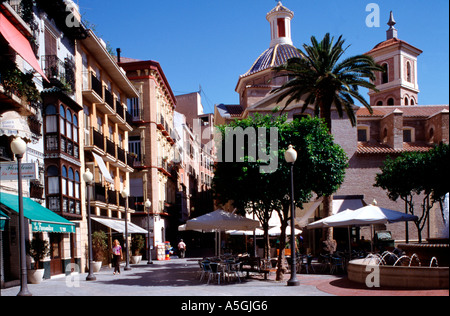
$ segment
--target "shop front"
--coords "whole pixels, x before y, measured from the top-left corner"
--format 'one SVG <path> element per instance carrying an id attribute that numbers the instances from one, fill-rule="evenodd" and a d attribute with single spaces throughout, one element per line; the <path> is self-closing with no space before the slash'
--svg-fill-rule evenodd
<path id="1" fill-rule="evenodd" d="M 45 270 L 44 278 L 48 278 L 52 275 L 64 273 L 66 264 L 72 262 L 70 256 L 72 252 L 70 248 L 72 246 L 71 237 L 76 231 L 76 225 L 29 198 L 23 197 L 23 209 L 26 225 L 27 225 L 25 239 L 40 238 L 48 242 L 50 249 L 49 257 L 40 263 Z M 12 281 L 19 277 L 19 224 L 19 217 L 18 196 L 16 195 L 0 192 L 0 211 L 10 219 L 4 228 L 4 233 L 2 231 L 4 272 L 5 281 Z"/>

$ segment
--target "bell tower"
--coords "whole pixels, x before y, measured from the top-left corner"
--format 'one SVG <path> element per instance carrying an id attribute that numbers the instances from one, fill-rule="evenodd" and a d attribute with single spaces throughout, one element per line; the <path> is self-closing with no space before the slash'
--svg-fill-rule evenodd
<path id="1" fill-rule="evenodd" d="M 372 56 L 376 62 L 384 68 L 385 73 L 377 72 L 376 77 L 375 84 L 379 92 L 370 91 L 369 93 L 371 106 L 418 105 L 418 96 L 419 90 L 417 74 L 417 58 L 423 51 L 398 38 L 398 32 L 395 27 L 396 23 L 392 10 L 388 23 L 389 28 L 386 32 L 386 40 L 378 44 L 370 51 L 365 54 Z"/>

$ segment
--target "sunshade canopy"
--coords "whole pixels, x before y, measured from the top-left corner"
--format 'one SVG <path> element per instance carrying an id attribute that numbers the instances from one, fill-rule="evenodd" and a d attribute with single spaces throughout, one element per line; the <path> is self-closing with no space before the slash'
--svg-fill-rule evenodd
<path id="1" fill-rule="evenodd" d="M 338 227 L 347 226 L 360 226 L 392 223 L 406 221 L 415 221 L 419 218 L 415 216 L 396 211 L 383 208 L 373 205 L 369 205 L 353 211 L 351 210 L 347 210 L 312 223 L 308 225 L 308 228 Z"/>
<path id="2" fill-rule="evenodd" d="M 17 30 L 11 22 L 0 12 L 0 32 L 12 48 L 31 66 L 47 81 L 48 81 L 44 73 L 40 67 L 35 55 L 31 47 L 30 43 L 24 35 Z"/>
<path id="3" fill-rule="evenodd" d="M 9 136 L 20 137 L 28 141 L 32 141 L 32 133 L 29 127 L 28 123 L 18 112 L 14 111 L 8 111 L 0 115 L 0 136 Z"/>
<path id="4" fill-rule="evenodd" d="M 234 214 L 227 212 L 223 210 L 216 210 L 216 211 L 209 213 L 187 221 L 185 228 L 187 230 L 205 230 L 209 231 L 214 230 L 218 231 L 235 230 L 252 230 L 258 228 L 260 225 L 259 221 L 250 219 Z"/>
<path id="5" fill-rule="evenodd" d="M 125 221 L 112 219 L 98 218 L 92 218 L 92 220 L 94 220 L 120 233 L 125 233 Z M 133 234 L 147 234 L 147 230 L 144 229 L 130 222 L 128 222 L 128 233 Z"/>
<path id="6" fill-rule="evenodd" d="M 75 233 L 75 224 L 62 217 L 29 198 L 23 197 L 23 205 L 24 217 L 30 220 L 33 232 L 65 233 Z M 5 207 L 19 214 L 18 196 L 1 192 L 0 193 L 0 206 Z"/>
<path id="7" fill-rule="evenodd" d="M 0 212 L 0 231 L 4 231 L 5 226 L 6 222 L 9 218 L 8 216 L 1 211 Z"/>

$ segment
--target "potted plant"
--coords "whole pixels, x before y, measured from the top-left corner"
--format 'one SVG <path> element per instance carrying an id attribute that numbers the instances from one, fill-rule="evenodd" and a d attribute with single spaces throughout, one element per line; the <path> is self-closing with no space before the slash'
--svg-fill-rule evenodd
<path id="1" fill-rule="evenodd" d="M 131 257 L 131 262 L 134 264 L 138 264 L 142 260 L 142 256 L 140 253 L 140 251 L 144 248 L 145 244 L 144 237 L 143 239 L 142 235 L 135 235 L 132 237 L 131 244 L 131 249 L 133 254 Z"/>
<path id="2" fill-rule="evenodd" d="M 100 271 L 104 257 L 105 257 L 105 253 L 108 248 L 107 242 L 107 236 L 105 232 L 101 231 L 95 231 L 92 235 L 92 239 L 93 261 L 93 272 L 97 272 Z"/>
<path id="3" fill-rule="evenodd" d="M 27 247 L 28 253 L 34 260 L 34 265 L 33 269 L 28 270 L 27 274 L 28 282 L 32 284 L 39 284 L 43 279 L 45 269 L 40 269 L 40 261 L 44 259 L 48 254 L 50 250 L 49 247 L 48 241 L 43 240 L 40 238 L 34 237 L 32 241 L 29 242 Z"/>

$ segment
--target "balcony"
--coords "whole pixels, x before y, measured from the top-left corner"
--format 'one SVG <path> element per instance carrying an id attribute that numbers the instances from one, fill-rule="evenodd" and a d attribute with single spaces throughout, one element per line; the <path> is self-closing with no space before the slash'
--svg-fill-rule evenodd
<path id="1" fill-rule="evenodd" d="M 101 81 L 95 76 L 93 72 L 84 72 L 83 75 L 83 97 L 87 99 L 89 102 L 98 104 L 99 103 L 103 103 L 103 89 Z"/>
<path id="2" fill-rule="evenodd" d="M 46 75 L 50 82 L 49 87 L 56 87 L 60 88 L 64 92 L 69 95 L 73 95 L 75 90 L 75 65 L 73 61 L 67 58 L 66 58 L 64 62 L 55 55 L 44 55 L 42 57 L 43 69 Z"/>
<path id="3" fill-rule="evenodd" d="M 99 183 L 95 183 L 93 186 L 93 193 L 92 200 L 95 201 L 106 203 L 106 191 L 105 187 L 101 186 L 103 185 Z"/>
<path id="4" fill-rule="evenodd" d="M 116 152 L 116 147 L 115 143 L 108 139 L 108 138 L 104 138 L 106 139 L 106 153 L 110 156 L 108 160 L 114 159 L 112 160 L 115 161 L 117 157 Z"/>

